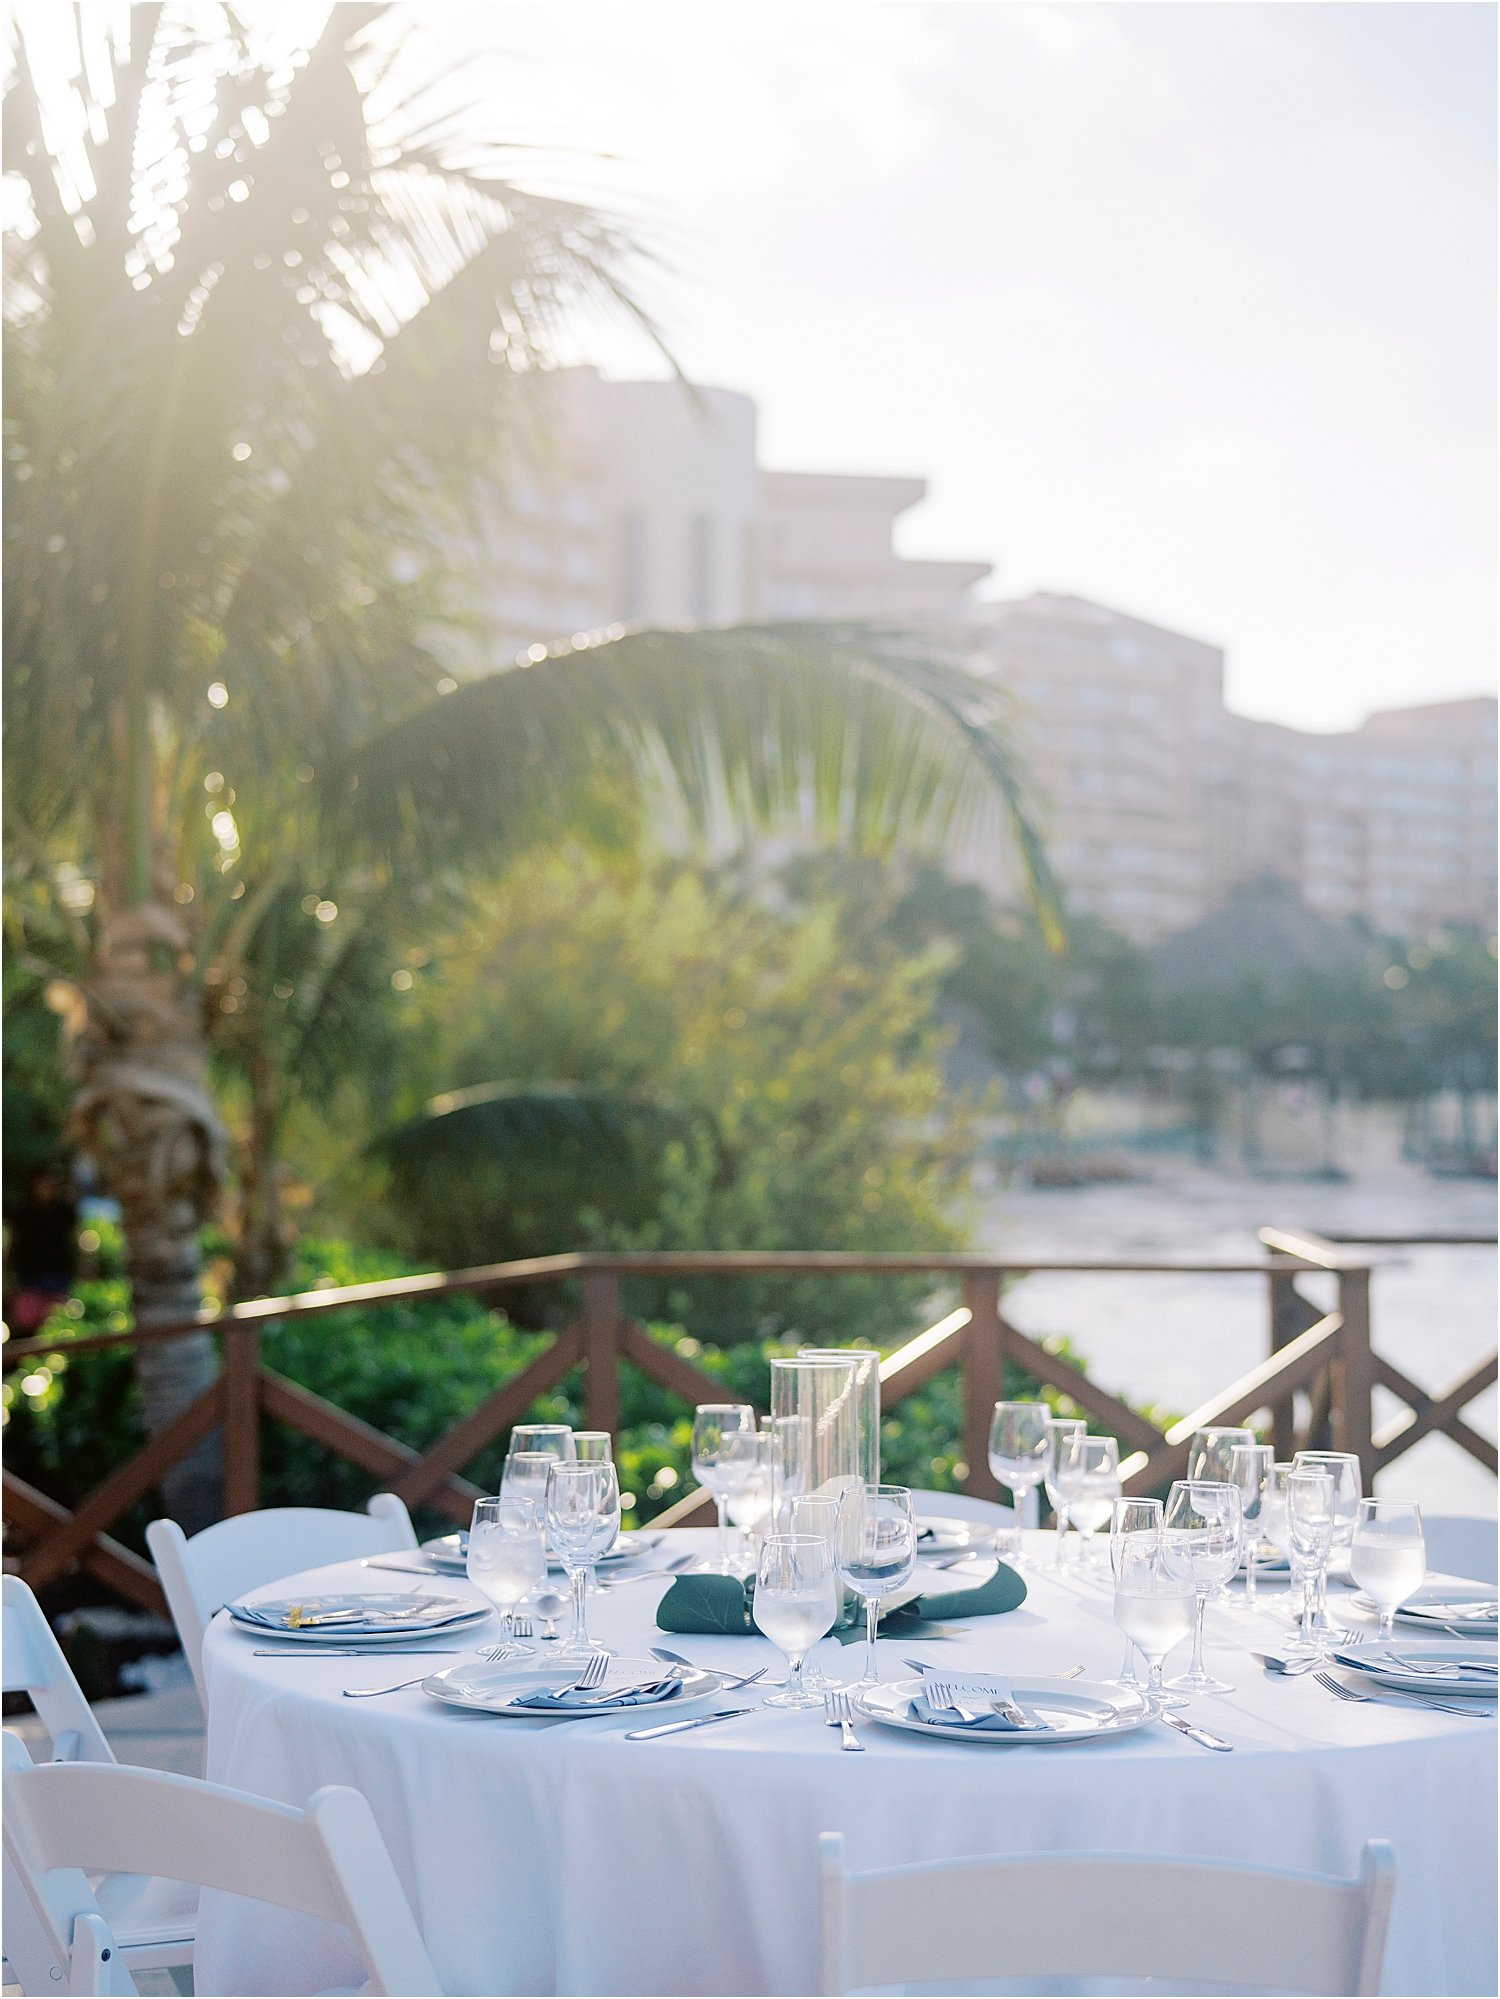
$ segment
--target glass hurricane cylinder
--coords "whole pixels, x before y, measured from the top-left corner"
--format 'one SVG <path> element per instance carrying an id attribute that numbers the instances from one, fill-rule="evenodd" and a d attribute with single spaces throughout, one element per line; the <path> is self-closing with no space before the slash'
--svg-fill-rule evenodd
<path id="1" fill-rule="evenodd" d="M 865 1483 L 860 1474 L 861 1353 L 836 1353 L 771 1360 L 771 1427 L 776 1440 L 773 1469 L 775 1485 L 774 1517 L 777 1531 L 785 1531 L 787 1507 L 792 1497 L 816 1493 L 838 1495 L 850 1485 Z"/>
<path id="2" fill-rule="evenodd" d="M 880 1426 L 881 1416 L 879 1352 L 863 1348 L 824 1348 L 805 1346 L 798 1349 L 797 1359 L 852 1362 L 854 1366 L 854 1420 L 858 1476 L 864 1484 L 878 1484 L 880 1479 Z"/>

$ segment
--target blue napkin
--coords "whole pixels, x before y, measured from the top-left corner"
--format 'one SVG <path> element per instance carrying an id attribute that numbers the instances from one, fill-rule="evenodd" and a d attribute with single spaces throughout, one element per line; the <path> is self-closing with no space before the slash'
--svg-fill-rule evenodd
<path id="1" fill-rule="evenodd" d="M 508 1704 L 512 1707 L 547 1712 L 586 1710 L 590 1712 L 607 1713 L 638 1705 L 657 1704 L 677 1696 L 681 1690 L 681 1679 L 674 1679 L 650 1691 L 628 1690 L 607 1701 L 599 1699 L 602 1689 L 584 1690 L 570 1688 L 559 1692 L 543 1688 L 517 1697 Z"/>
<path id="2" fill-rule="evenodd" d="M 981 1713 L 978 1719 L 971 1721 L 963 1720 L 950 1709 L 932 1707 L 925 1699 L 919 1697 L 909 1704 L 909 1714 L 920 1722 L 976 1732 L 1013 1732 L 1030 1733 L 1039 1731 L 1022 1729 L 1017 1723 L 995 1711 Z M 977 1695 L 973 1698 L 977 1704 L 981 1697 Z"/>

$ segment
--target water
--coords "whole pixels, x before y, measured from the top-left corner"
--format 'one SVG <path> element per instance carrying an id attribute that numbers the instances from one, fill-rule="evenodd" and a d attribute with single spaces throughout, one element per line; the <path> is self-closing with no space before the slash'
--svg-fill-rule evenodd
<path id="1" fill-rule="evenodd" d="M 753 1612 L 755 1622 L 766 1637 L 791 1660 L 804 1653 L 831 1629 L 837 1611 L 831 1587 L 811 1591 L 781 1592 L 759 1588 L 756 1593 Z"/>
<path id="2" fill-rule="evenodd" d="M 1164 1589 L 1147 1592 L 1117 1592 L 1114 1599 L 1114 1621 L 1123 1634 L 1148 1658 L 1162 1657 L 1191 1633 L 1194 1598 L 1191 1592 L 1171 1592 Z"/>
<path id="3" fill-rule="evenodd" d="M 1070 1525 L 1089 1536 L 1109 1523 L 1113 1512 L 1114 1496 L 1074 1496 L 1068 1503 Z"/>
<path id="4" fill-rule="evenodd" d="M 1009 1188 L 986 1200 L 975 1245 L 1000 1255 L 1259 1260 L 1256 1230 L 1263 1225 L 1385 1233 L 1494 1232 L 1494 1186 L 1392 1168 L 1346 1183 L 1238 1178 L 1179 1161 L 1153 1168 L 1150 1180 L 1069 1190 Z M 1068 1335 L 1102 1386 L 1136 1404 L 1153 1403 L 1174 1418 L 1191 1412 L 1264 1359 L 1269 1349 L 1266 1283 L 1257 1276 L 1056 1273 L 1025 1278 L 1006 1290 L 1006 1314 L 1031 1338 Z M 1495 1347 L 1496 1261 L 1493 1246 L 1371 1247 L 1348 1249 L 1372 1266 L 1372 1327 L 1375 1349 L 1429 1390 L 1461 1377 Z M 1377 1489 L 1385 1496 L 1417 1499 L 1433 1514 L 1496 1515 L 1496 1479 L 1448 1437 L 1434 1435 L 1421 1441 L 1382 1474 Z M 1497 1433 L 1497 1396 L 1491 1387 L 1464 1410 L 1466 1422 L 1492 1441 Z M 1375 1396 L 1376 1427 L 1396 1416 L 1403 1405 L 1382 1388 Z M 1328 1279 L 1298 1280 L 1315 1303 L 1333 1303 Z"/>
<path id="5" fill-rule="evenodd" d="M 1425 1544 L 1420 1536 L 1379 1536 L 1357 1535 L 1352 1548 L 1351 1573 L 1355 1582 L 1377 1603 L 1395 1606 L 1404 1602 L 1422 1587 L 1426 1569 Z"/>

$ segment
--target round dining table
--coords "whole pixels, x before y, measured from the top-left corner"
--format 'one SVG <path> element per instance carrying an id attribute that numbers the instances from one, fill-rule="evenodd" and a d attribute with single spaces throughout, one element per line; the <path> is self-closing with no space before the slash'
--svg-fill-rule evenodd
<path id="1" fill-rule="evenodd" d="M 1252 1657 L 1288 1641 L 1286 1586 L 1264 1587 L 1253 1610 L 1235 1593 L 1208 1608 L 1207 1664 L 1234 1691 L 1192 1698 L 1184 1714 L 1233 1745 L 1216 1753 L 1160 1723 L 1083 1743 L 931 1739 L 856 1717 L 863 1754 L 848 1754 L 820 1710 L 765 1707 L 762 1686 L 727 1692 L 682 1713 L 742 1706 L 743 1717 L 643 1741 L 626 1732 L 676 1717 L 672 1704 L 579 1718 L 491 1716 L 442 1706 L 415 1684 L 373 1699 L 343 1693 L 438 1670 L 499 1637 L 499 1620 L 431 1641 L 455 1659 L 259 1655 L 266 1638 L 218 1614 L 206 1638 L 208 1778 L 296 1806 L 329 1783 L 356 1787 L 369 1801 L 447 1994 L 803 1994 L 818 1991 L 817 1839 L 822 1830 L 842 1831 L 851 1869 L 1050 1850 L 1197 1856 L 1351 1876 L 1370 1837 L 1393 1844 L 1397 1881 L 1382 1991 L 1395 1994 L 1493 1994 L 1496 1989 L 1496 1740 L 1493 1720 L 1400 1702 L 1346 1703 L 1308 1677 L 1273 1676 Z M 1023 1679 L 1084 1667 L 1086 1680 L 1112 1679 L 1123 1663 L 1106 1562 L 1055 1571 L 1051 1534 L 1026 1534 L 1026 1601 L 1005 1615 L 955 1620 L 879 1641 L 881 1677 L 909 1677 L 908 1660 Z M 215 1892 L 204 1897 L 195 1970 L 198 1993 L 301 1994 L 360 1982 L 357 1962 L 339 1930 Z M 643 1658 L 659 1643 L 717 1671 L 782 1673 L 780 1654 L 760 1635 L 667 1636 L 654 1621 L 670 1577 L 625 1572 L 589 1602 L 590 1633 L 624 1656 Z M 351 1562 L 295 1578 L 297 1593 L 411 1588 L 394 1574 Z M 679 1529 L 640 1559 L 637 1569 L 689 1550 L 712 1554 L 712 1535 Z M 853 1680 L 863 1651 L 826 1638 L 815 1655 L 825 1672 Z M 1352 1626 L 1362 1621 L 1347 1593 L 1331 1592 L 1332 1609 Z M 971 1572 L 949 1568 L 931 1586 L 957 1590 Z M 1235 1935 L 1224 1935 L 1224 1979 L 1234 1981 Z M 433 1589 L 474 1596 L 464 1577 L 445 1577 Z"/>

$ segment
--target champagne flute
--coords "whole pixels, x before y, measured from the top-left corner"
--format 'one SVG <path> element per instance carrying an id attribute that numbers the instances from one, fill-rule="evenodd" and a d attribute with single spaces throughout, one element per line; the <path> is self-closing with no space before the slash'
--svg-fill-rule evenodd
<path id="1" fill-rule="evenodd" d="M 769 1431 L 741 1431 L 728 1437 L 721 1467 L 727 1476 L 726 1511 L 729 1523 L 740 1532 L 741 1549 L 733 1559 L 736 1571 L 747 1576 L 756 1572 L 756 1537 L 768 1522 L 773 1502 L 773 1466 L 779 1439 Z"/>
<path id="2" fill-rule="evenodd" d="M 1166 1655 L 1189 1634 L 1193 1621 L 1194 1587 L 1186 1580 L 1173 1574 L 1161 1558 L 1161 1543 L 1153 1552 L 1144 1536 L 1130 1534 L 1124 1541 L 1116 1574 L 1113 1610 L 1116 1625 L 1147 1660 L 1148 1680 L 1143 1696 L 1148 1712 L 1156 1716 L 1183 1702 L 1167 1694 L 1162 1678 Z M 1201 1629 L 1202 1599 L 1199 1595 L 1198 1608 Z"/>
<path id="3" fill-rule="evenodd" d="M 612 1462 L 595 1463 L 556 1459 L 551 1465 L 547 1477 L 546 1518 L 549 1541 L 568 1576 L 572 1591 L 573 1615 L 570 1632 L 558 1657 L 582 1657 L 607 1648 L 591 1642 L 587 1634 L 585 1596 L 589 1571 L 614 1543 L 619 1533 L 620 1501 L 616 1471 Z"/>
<path id="4" fill-rule="evenodd" d="M 1063 1440 L 1057 1476 L 1060 1491 L 1064 1493 L 1070 1522 L 1083 1536 L 1082 1565 L 1089 1569 L 1095 1532 L 1110 1520 L 1114 1501 L 1120 1497 L 1118 1442 L 1114 1437 L 1093 1435 L 1080 1430 Z"/>
<path id="5" fill-rule="evenodd" d="M 1042 1403 L 1000 1401 L 995 1404 L 989 1436 L 988 1456 L 991 1473 L 1013 1493 L 1014 1527 L 1003 1531 L 996 1549 L 1015 1565 L 1022 1565 L 1021 1521 L 1028 1494 L 1034 1491 L 1046 1474 L 1048 1408 Z"/>
<path id="6" fill-rule="evenodd" d="M 1055 1417 L 1049 1417 L 1045 1425 L 1048 1439 L 1044 1474 L 1045 1490 L 1054 1510 L 1057 1537 L 1053 1568 L 1059 1573 L 1063 1568 L 1068 1522 L 1067 1504 L 1057 1480 L 1059 1459 L 1063 1438 L 1086 1431 L 1086 1420 Z"/>
<path id="7" fill-rule="evenodd" d="M 532 1653 L 535 1647 L 516 1640 L 514 1633 L 515 1606 L 546 1579 L 546 1556 L 536 1505 L 489 1496 L 476 1501 L 467 1542 L 466 1567 L 469 1580 L 503 1616 L 503 1646 L 514 1656 Z"/>
<path id="8" fill-rule="evenodd" d="M 1376 1604 L 1379 1614 L 1379 1639 L 1387 1642 L 1394 1636 L 1394 1612 L 1421 1588 L 1426 1572 L 1426 1552 L 1420 1510 L 1415 1503 L 1371 1497 L 1361 1500 L 1351 1551 L 1351 1572 L 1354 1580 Z"/>
<path id="9" fill-rule="evenodd" d="M 699 1483 L 713 1494 L 717 1511 L 718 1533 L 718 1573 L 734 1573 L 728 1554 L 726 1503 L 729 1477 L 726 1440 L 741 1432 L 755 1432 L 755 1411 L 747 1404 L 725 1405 L 699 1405 L 695 1411 L 691 1449 L 692 1470 Z"/>
<path id="10" fill-rule="evenodd" d="M 837 1614 L 837 1588 L 830 1547 L 823 1537 L 773 1534 L 766 1539 L 760 1554 L 752 1612 L 757 1627 L 787 1656 L 788 1674 L 784 1689 L 766 1696 L 766 1705 L 795 1708 L 819 1707 L 822 1696 L 804 1684 L 804 1662 L 810 1650 L 832 1627 Z"/>
<path id="11" fill-rule="evenodd" d="M 1132 1499 L 1120 1498 L 1113 1503 L 1110 1536 L 1111 1569 L 1117 1585 L 1127 1561 L 1150 1558 L 1153 1563 L 1159 1558 L 1164 1502 L 1155 1498 Z M 1140 1683 L 1133 1664 L 1133 1641 L 1127 1639 L 1127 1648 L 1117 1681 L 1123 1687 L 1137 1687 Z"/>
<path id="12" fill-rule="evenodd" d="M 1297 1470 L 1295 1463 L 1284 1479 L 1286 1538 L 1289 1563 L 1294 1580 L 1301 1585 L 1302 1602 L 1298 1633 L 1288 1648 L 1290 1654 L 1316 1659 L 1327 1655 L 1327 1648 L 1316 1615 L 1317 1585 L 1329 1559 L 1335 1525 L 1335 1484 L 1330 1473 L 1316 1469 Z"/>
<path id="13" fill-rule="evenodd" d="M 877 1684 L 876 1635 L 880 1601 L 906 1584 L 914 1568 L 916 1534 L 910 1490 L 897 1486 L 856 1484 L 848 1487 L 840 1497 L 837 1530 L 836 1569 L 839 1580 L 864 1601 L 866 1607 L 867 1639 L 863 1672 L 853 1686 L 859 1688 Z"/>
<path id="14" fill-rule="evenodd" d="M 1273 1447 L 1251 1443 L 1235 1445 L 1230 1452 L 1229 1482 L 1239 1491 L 1246 1532 L 1246 1574 L 1245 1603 L 1248 1608 L 1256 1603 L 1257 1570 L 1267 1495 L 1274 1458 Z"/>
<path id="15" fill-rule="evenodd" d="M 1315 1616 L 1315 1627 L 1327 1635 L 1334 1630 L 1327 1608 L 1327 1576 L 1337 1557 L 1342 1557 L 1337 1566 L 1347 1569 L 1363 1488 L 1360 1460 L 1354 1453 L 1308 1450 L 1296 1453 L 1293 1462 L 1299 1470 L 1325 1471 L 1333 1481 L 1333 1503 L 1334 1521 L 1332 1543 L 1329 1553 L 1319 1572 Z"/>
<path id="16" fill-rule="evenodd" d="M 1234 1573 L 1239 1563 L 1243 1531 L 1239 1492 L 1221 1481 L 1174 1481 L 1165 1506 L 1161 1546 L 1164 1568 L 1175 1580 L 1192 1583 L 1196 1601 L 1193 1656 L 1189 1671 L 1168 1684 L 1184 1692 L 1231 1692 L 1232 1685 L 1210 1676 L 1203 1667 L 1204 1618 L 1209 1593 Z"/>

